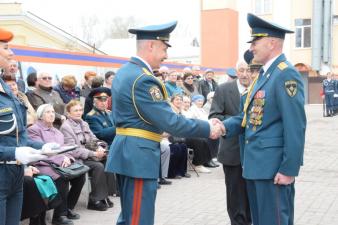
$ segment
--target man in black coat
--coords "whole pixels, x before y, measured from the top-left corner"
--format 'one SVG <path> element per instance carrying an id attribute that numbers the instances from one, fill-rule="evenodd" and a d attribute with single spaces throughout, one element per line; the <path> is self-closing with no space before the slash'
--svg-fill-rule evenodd
<path id="1" fill-rule="evenodd" d="M 211 92 L 215 91 L 218 85 L 216 81 L 213 79 L 214 75 L 214 71 L 210 69 L 207 69 L 205 72 L 204 78 L 199 81 L 198 90 L 199 93 L 204 96 L 204 104 L 206 103 L 207 95 Z"/>
<path id="2" fill-rule="evenodd" d="M 250 210 L 248 201 L 245 181 L 242 176 L 242 169 L 240 161 L 240 157 L 239 136 L 231 138 L 220 138 L 220 142 L 218 156 L 218 161 L 223 164 L 223 168 L 225 175 L 225 181 L 227 192 L 227 209 L 229 217 L 230 217 L 231 225 L 247 225 L 251 224 Z M 222 121 L 239 113 L 240 99 L 242 94 L 246 92 L 246 89 L 249 85 L 251 80 L 248 67 L 245 62 L 240 62 L 237 67 L 237 74 L 238 78 L 220 85 L 216 89 L 210 111 L 209 118 L 217 118 Z"/>

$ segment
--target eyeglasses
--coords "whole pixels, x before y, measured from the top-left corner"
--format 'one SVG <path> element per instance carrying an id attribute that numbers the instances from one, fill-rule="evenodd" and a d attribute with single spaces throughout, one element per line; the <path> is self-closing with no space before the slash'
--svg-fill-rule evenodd
<path id="1" fill-rule="evenodd" d="M 41 77 L 42 80 L 52 80 L 52 77 Z"/>
<path id="2" fill-rule="evenodd" d="M 193 78 L 186 78 L 186 80 L 193 80 Z"/>

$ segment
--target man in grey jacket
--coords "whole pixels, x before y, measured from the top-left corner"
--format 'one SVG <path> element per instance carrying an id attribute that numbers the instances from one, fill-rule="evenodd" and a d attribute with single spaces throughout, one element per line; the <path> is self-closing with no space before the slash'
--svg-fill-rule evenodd
<path id="1" fill-rule="evenodd" d="M 240 157 L 239 136 L 229 138 L 220 138 L 220 142 L 218 156 L 218 161 L 223 164 L 223 168 L 225 175 L 225 181 L 227 193 L 227 209 L 229 217 L 230 217 L 231 225 L 247 225 L 251 224 L 250 210 L 247 195 L 245 181 L 242 176 L 242 169 L 240 161 Z M 246 92 L 246 88 L 250 85 L 251 78 L 250 80 L 249 68 L 245 62 L 239 62 L 237 65 L 237 77 L 239 78 L 219 85 L 216 89 L 210 111 L 209 118 L 217 118 L 222 121 L 239 113 L 240 101 L 241 95 Z"/>

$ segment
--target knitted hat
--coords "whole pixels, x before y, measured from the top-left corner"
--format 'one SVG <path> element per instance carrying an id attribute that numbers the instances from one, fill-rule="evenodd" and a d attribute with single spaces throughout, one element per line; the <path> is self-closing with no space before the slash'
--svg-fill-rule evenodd
<path id="1" fill-rule="evenodd" d="M 193 95 L 191 99 L 193 103 L 194 102 L 200 100 L 204 101 L 204 96 L 202 95 Z"/>

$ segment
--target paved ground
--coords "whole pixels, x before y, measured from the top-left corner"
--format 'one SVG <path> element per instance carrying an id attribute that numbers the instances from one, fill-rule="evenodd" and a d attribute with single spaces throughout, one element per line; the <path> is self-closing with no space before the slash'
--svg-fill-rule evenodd
<path id="1" fill-rule="evenodd" d="M 306 107 L 308 121 L 305 154 L 304 158 L 305 164 L 296 182 L 295 225 L 338 225 L 338 149 L 337 145 L 338 123 L 338 117 L 324 118 L 322 116 L 321 106 L 317 105 L 312 105 Z M 199 178 L 191 171 L 192 178 L 188 179 L 173 180 L 173 185 L 169 186 L 164 186 L 158 191 L 158 195 L 156 209 L 156 225 L 226 225 L 230 224 L 226 211 L 226 205 L 224 181 L 224 176 L 221 168 L 212 169 L 212 174 L 202 174 Z M 115 224 L 117 216 L 119 212 L 119 203 L 118 198 L 113 198 L 115 207 L 105 212 L 96 212 L 85 210 L 86 203 L 85 192 L 81 197 L 76 209 L 81 215 L 81 219 L 73 222 L 77 225 L 110 225 Z"/>

